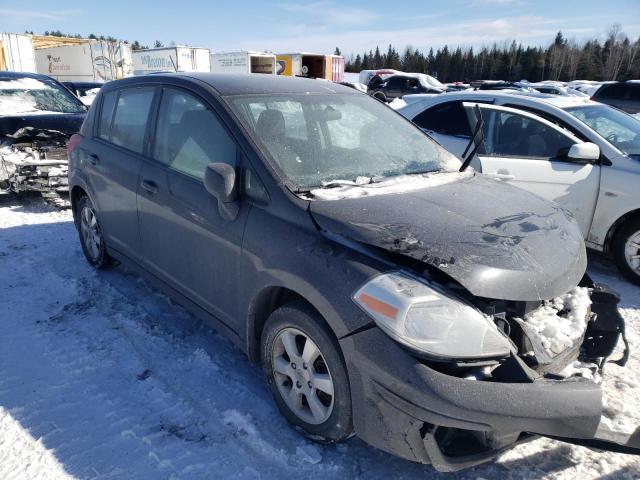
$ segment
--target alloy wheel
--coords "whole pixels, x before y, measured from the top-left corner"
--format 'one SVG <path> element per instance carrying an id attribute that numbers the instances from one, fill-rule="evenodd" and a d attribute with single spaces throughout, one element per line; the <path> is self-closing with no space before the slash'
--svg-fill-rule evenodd
<path id="1" fill-rule="evenodd" d="M 98 261 L 101 253 L 102 243 L 102 237 L 95 213 L 89 206 L 85 205 L 81 212 L 80 224 L 82 239 L 87 252 L 93 261 Z"/>
<path id="2" fill-rule="evenodd" d="M 640 231 L 636 231 L 636 232 L 629 236 L 625 244 L 624 252 L 626 261 L 629 266 L 634 273 L 640 274 Z"/>
<path id="3" fill-rule="evenodd" d="M 315 342 L 306 334 L 296 328 L 285 328 L 278 333 L 274 341 L 272 352 L 272 369 L 273 377 L 282 398 L 291 411 L 303 421 L 309 424 L 319 425 L 328 420 L 333 410 L 334 400 L 334 383 L 324 357 Z"/>

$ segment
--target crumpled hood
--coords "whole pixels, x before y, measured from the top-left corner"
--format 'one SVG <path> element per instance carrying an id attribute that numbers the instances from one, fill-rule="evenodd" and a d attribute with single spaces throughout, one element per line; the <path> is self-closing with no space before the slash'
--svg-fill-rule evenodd
<path id="1" fill-rule="evenodd" d="M 455 182 L 400 194 L 365 196 L 329 201 L 312 201 L 310 207 L 311 214 L 322 229 L 357 242 L 378 247 L 416 259 L 438 268 L 460 283 L 473 295 L 515 301 L 533 301 L 553 298 L 567 292 L 579 283 L 586 269 L 586 250 L 578 225 L 558 206 L 519 188 L 477 174 Z"/>

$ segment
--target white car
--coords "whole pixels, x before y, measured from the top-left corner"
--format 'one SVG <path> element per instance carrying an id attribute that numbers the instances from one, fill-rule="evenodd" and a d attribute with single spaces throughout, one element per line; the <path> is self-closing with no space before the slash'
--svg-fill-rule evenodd
<path id="1" fill-rule="evenodd" d="M 405 96 L 406 105 L 398 110 L 455 155 L 462 156 L 469 143 L 477 121 L 476 105 L 480 110 L 484 123 L 484 141 L 470 165 L 477 170 L 513 184 L 560 204 L 576 218 L 582 230 L 588 247 L 612 255 L 623 274 L 635 283 L 640 284 L 640 121 L 619 110 L 584 98 L 502 91 L 451 92 L 436 96 Z"/>

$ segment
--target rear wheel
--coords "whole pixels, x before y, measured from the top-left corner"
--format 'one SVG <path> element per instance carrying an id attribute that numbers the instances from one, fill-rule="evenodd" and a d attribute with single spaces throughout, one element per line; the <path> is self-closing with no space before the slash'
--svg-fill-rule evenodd
<path id="1" fill-rule="evenodd" d="M 77 207 L 77 225 L 82 249 L 86 259 L 93 266 L 97 268 L 104 268 L 111 264 L 111 259 L 107 253 L 104 240 L 96 212 L 91 200 L 86 195 L 79 200 Z"/>
<path id="2" fill-rule="evenodd" d="M 350 390 L 345 366 L 336 340 L 328 331 L 322 318 L 304 303 L 294 302 L 278 309 L 271 314 L 263 331 L 261 344 L 263 368 L 272 394 L 281 412 L 290 423 L 314 440 L 329 441 L 339 441 L 349 437 L 353 429 Z"/>
<path id="3" fill-rule="evenodd" d="M 640 219 L 634 219 L 624 224 L 616 234 L 612 244 L 612 250 L 617 266 L 626 277 L 633 283 L 640 285 Z"/>

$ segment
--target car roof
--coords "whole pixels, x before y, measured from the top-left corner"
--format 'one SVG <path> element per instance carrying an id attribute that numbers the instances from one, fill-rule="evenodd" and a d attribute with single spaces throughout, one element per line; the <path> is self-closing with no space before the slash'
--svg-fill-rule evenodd
<path id="1" fill-rule="evenodd" d="M 190 81 L 196 80 L 211 87 L 223 96 L 261 94 L 305 94 L 310 93 L 335 94 L 339 93 L 356 94 L 353 89 L 336 83 L 323 80 L 263 74 L 237 74 L 197 72 L 163 73 L 133 77 L 108 83 L 113 86 L 129 83 L 145 82 L 151 79 L 155 82 L 162 83 L 162 79 L 180 79 Z"/>
<path id="2" fill-rule="evenodd" d="M 520 99 L 526 99 L 533 102 L 550 104 L 558 108 L 564 109 L 569 107 L 593 104 L 597 103 L 585 97 L 562 96 L 547 94 L 536 92 L 524 92 L 513 90 L 478 90 L 470 91 L 451 92 L 447 92 L 436 96 L 416 95 L 412 95 L 403 97 L 409 106 L 415 101 L 420 102 L 421 98 L 437 99 L 466 100 L 472 101 L 479 98 L 484 97 L 516 102 Z"/>
<path id="3" fill-rule="evenodd" d="M 27 72 L 4 71 L 0 71 L 0 78 L 3 79 L 31 78 L 41 80 L 54 80 L 53 78 L 47 75 L 35 73 Z"/>

